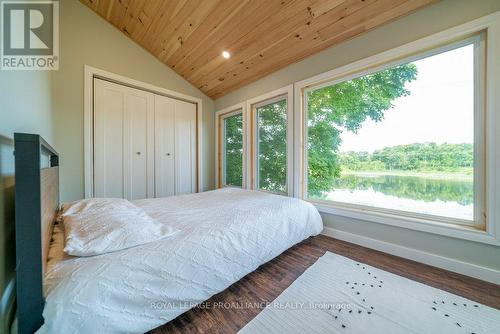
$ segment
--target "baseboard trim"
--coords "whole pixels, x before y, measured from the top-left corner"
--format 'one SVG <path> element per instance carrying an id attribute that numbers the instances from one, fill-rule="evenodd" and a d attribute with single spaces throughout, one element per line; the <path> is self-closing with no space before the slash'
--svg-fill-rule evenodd
<path id="1" fill-rule="evenodd" d="M 436 267 L 461 274 L 496 284 L 500 284 L 500 271 L 456 260 L 414 249 L 386 242 L 355 234 L 335 229 L 331 227 L 324 227 L 322 234 L 330 237 L 349 242 L 380 251 Z"/>

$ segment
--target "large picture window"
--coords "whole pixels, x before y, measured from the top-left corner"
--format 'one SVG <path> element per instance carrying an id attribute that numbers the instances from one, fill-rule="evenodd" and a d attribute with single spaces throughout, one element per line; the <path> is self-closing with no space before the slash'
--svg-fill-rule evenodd
<path id="1" fill-rule="evenodd" d="M 253 109 L 254 139 L 253 152 L 254 150 L 254 188 L 279 193 L 287 193 L 287 100 L 285 95 L 281 97 L 274 98 L 255 105 Z"/>
<path id="2" fill-rule="evenodd" d="M 465 40 L 443 47 L 381 69 L 356 75 L 316 87 L 309 88 L 305 91 L 306 133 L 306 197 L 312 200 L 329 202 L 366 209 L 396 211 L 404 214 L 426 216 L 434 219 L 467 224 L 481 223 L 483 219 L 484 168 L 482 67 L 484 59 L 481 34 Z"/>

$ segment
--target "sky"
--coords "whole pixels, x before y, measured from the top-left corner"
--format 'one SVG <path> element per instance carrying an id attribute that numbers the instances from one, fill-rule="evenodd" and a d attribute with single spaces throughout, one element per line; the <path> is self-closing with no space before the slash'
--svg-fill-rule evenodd
<path id="1" fill-rule="evenodd" d="M 376 123 L 369 119 L 364 122 L 356 135 L 345 130 L 341 136 L 342 140 L 340 151 L 366 151 L 371 152 L 384 147 L 421 142 L 452 143 L 473 143 L 473 45 L 468 45 L 457 49 L 423 59 L 414 62 L 418 69 L 417 79 L 405 86 L 412 94 L 393 100 L 394 108 L 386 110 L 384 119 L 380 122 Z"/>

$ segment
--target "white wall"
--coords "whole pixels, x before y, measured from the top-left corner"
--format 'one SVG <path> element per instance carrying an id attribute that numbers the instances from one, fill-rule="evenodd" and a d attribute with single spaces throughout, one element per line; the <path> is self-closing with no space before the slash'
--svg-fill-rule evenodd
<path id="1" fill-rule="evenodd" d="M 83 118 L 83 104 L 84 64 L 134 79 L 203 99 L 202 141 L 203 145 L 203 185 L 205 189 L 212 189 L 214 182 L 214 154 L 213 149 L 214 119 L 213 115 L 214 107 L 213 101 L 114 27 L 82 4 L 76 0 L 66 0 L 60 2 L 60 68 L 53 76 L 53 101 L 55 138 L 54 145 L 61 157 L 61 200 L 66 201 L 78 199 L 84 197 Z"/>
<path id="2" fill-rule="evenodd" d="M 351 40 L 325 50 L 302 61 L 291 65 L 270 75 L 216 100 L 215 105 L 217 110 L 236 104 L 267 92 L 296 82 L 404 44 L 491 13 L 500 10 L 500 0 L 482 0 L 478 1 L 460 0 L 444 0 Z M 372 239 L 406 247 L 493 270 L 500 271 L 500 247 L 488 245 L 421 232 L 342 217 L 329 214 L 322 214 L 325 225 L 337 230 Z"/>

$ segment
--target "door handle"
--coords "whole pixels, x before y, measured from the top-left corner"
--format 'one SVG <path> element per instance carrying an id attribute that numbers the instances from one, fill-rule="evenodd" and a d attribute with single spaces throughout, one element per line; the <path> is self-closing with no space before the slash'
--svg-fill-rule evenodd
<path id="1" fill-rule="evenodd" d="M 141 152 L 136 152 L 137 155 L 141 155 Z"/>
<path id="2" fill-rule="evenodd" d="M 171 154 L 170 153 L 166 153 L 166 156 L 170 156 Z"/>

